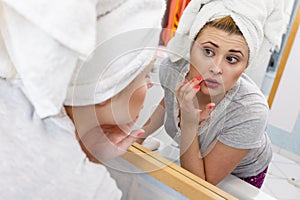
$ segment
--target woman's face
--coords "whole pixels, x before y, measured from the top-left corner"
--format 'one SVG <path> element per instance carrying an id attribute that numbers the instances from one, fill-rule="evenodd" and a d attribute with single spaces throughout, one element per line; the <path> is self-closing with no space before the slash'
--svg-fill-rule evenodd
<path id="1" fill-rule="evenodd" d="M 146 95 L 147 89 L 151 88 L 153 84 L 149 76 L 149 73 L 153 66 L 153 61 L 145 69 L 142 73 L 141 73 L 123 90 L 115 96 L 109 100 L 109 102 L 104 105 L 100 105 L 100 107 L 96 107 L 96 111 L 98 119 L 100 124 L 121 125 L 127 124 L 129 123 L 136 122 L 139 116 L 139 114 L 143 107 Z"/>
<path id="2" fill-rule="evenodd" d="M 233 87 L 240 76 L 246 68 L 248 61 L 249 52 L 247 44 L 243 36 L 235 34 L 229 34 L 226 32 L 213 27 L 208 26 L 201 31 L 191 49 L 191 62 L 189 75 L 192 79 L 201 75 L 204 81 L 200 85 L 200 90 L 204 95 L 208 95 L 212 98 L 215 96 L 224 96 L 225 93 Z"/>
<path id="3" fill-rule="evenodd" d="M 154 61 L 152 61 L 146 69 L 141 73 L 122 91 L 112 98 L 104 102 L 95 105 L 71 107 L 67 105 L 66 110 L 75 125 L 77 138 L 79 138 L 80 145 L 90 160 L 94 162 L 103 161 L 102 159 L 110 157 L 115 157 L 119 152 L 126 151 L 117 145 L 125 141 L 133 126 L 136 121 L 143 106 L 146 95 L 147 89 L 153 85 L 148 74 L 153 67 Z"/>

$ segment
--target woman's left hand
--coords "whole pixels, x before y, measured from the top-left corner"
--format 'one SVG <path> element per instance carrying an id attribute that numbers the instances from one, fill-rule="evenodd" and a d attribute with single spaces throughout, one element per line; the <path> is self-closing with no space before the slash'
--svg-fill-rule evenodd
<path id="1" fill-rule="evenodd" d="M 199 77 L 195 78 L 190 81 L 186 81 L 180 84 L 175 88 L 175 92 L 177 100 L 179 105 L 180 113 L 180 125 L 184 124 L 188 126 L 198 126 L 200 122 L 210 117 L 211 110 L 213 109 L 215 105 L 214 103 L 210 103 L 206 105 L 204 110 L 200 110 L 198 104 L 197 98 L 195 98 L 197 93 L 200 89 L 200 84 L 203 78 Z"/>
<path id="2" fill-rule="evenodd" d="M 103 163 L 121 155 L 125 153 L 130 146 L 139 138 L 144 134 L 144 130 L 142 129 L 130 131 L 134 123 L 128 123 L 130 124 L 120 125 L 121 126 L 115 125 L 103 125 L 95 127 L 79 139 L 80 144 L 82 149 L 85 153 L 91 162 L 98 163 Z"/>

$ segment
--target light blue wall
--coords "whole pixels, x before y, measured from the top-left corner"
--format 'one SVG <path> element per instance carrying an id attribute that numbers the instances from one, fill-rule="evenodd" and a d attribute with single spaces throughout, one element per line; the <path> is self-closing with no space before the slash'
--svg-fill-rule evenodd
<path id="1" fill-rule="evenodd" d="M 298 113 L 298 117 L 297 120 L 293 129 L 290 133 L 271 125 L 268 125 L 267 130 L 267 131 L 272 143 L 277 146 L 284 149 L 289 151 L 300 156 L 300 116 Z"/>

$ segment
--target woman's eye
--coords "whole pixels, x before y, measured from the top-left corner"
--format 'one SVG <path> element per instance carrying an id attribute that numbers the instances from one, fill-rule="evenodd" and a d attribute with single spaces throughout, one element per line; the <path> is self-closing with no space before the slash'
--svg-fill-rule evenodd
<path id="1" fill-rule="evenodd" d="M 229 63 L 233 64 L 238 62 L 238 59 L 237 58 L 232 56 L 229 56 L 225 59 L 227 59 Z"/>
<path id="2" fill-rule="evenodd" d="M 208 49 L 204 49 L 204 53 L 205 55 L 210 57 L 214 55 L 214 52 L 212 50 Z"/>

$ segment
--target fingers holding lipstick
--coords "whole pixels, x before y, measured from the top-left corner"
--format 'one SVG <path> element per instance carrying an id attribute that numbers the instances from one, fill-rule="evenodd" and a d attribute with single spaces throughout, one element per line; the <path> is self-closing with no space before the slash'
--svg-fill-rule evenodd
<path id="1" fill-rule="evenodd" d="M 176 87 L 175 92 L 179 107 L 180 111 L 180 118 L 181 124 L 198 125 L 200 122 L 209 118 L 213 109 L 215 108 L 215 104 L 213 103 L 208 103 L 203 109 L 199 109 L 197 98 L 195 98 L 198 91 L 199 93 L 200 89 L 200 83 L 204 80 L 200 77 L 199 77 L 192 79 L 193 80 L 183 82 Z"/>
<path id="2" fill-rule="evenodd" d="M 186 81 L 178 85 L 175 90 L 176 97 L 179 105 L 181 116 L 181 122 L 184 122 L 183 121 L 188 124 L 193 124 L 197 125 L 198 124 L 200 119 L 198 115 L 199 111 L 195 105 L 197 105 L 196 98 L 195 99 L 196 94 L 200 89 L 200 83 L 202 80 L 201 76 L 197 78 L 195 78 L 190 81 L 186 82 Z"/>
<path id="3" fill-rule="evenodd" d="M 193 97 L 200 89 L 200 84 L 203 80 L 201 76 L 198 77 L 193 79 L 189 81 L 185 81 L 179 84 L 175 89 L 175 93 L 178 99 L 179 98 L 187 97 L 189 98 Z"/>

